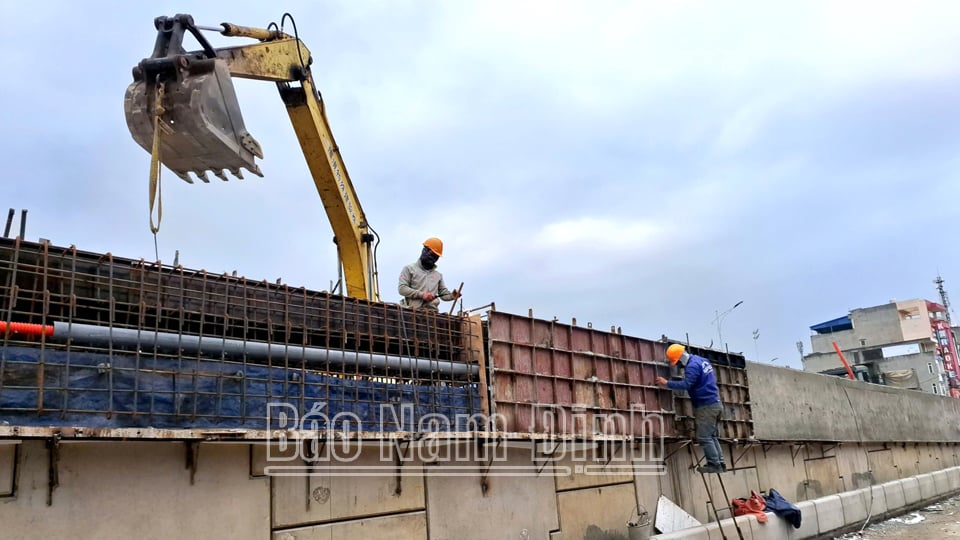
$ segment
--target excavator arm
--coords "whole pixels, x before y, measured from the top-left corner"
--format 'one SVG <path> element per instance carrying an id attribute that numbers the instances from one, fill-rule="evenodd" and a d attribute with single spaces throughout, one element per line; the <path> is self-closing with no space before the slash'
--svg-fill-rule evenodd
<path id="1" fill-rule="evenodd" d="M 259 144 L 245 129 L 231 77 L 275 82 L 296 134 L 335 236 L 347 296 L 378 301 L 379 295 L 372 233 L 334 138 L 310 69 L 313 57 L 298 37 L 287 35 L 274 25 L 266 30 L 225 23 L 215 30 L 225 36 L 257 39 L 259 43 L 233 47 L 213 48 L 189 15 L 180 14 L 173 17 L 158 17 L 155 21 L 158 35 L 153 55 L 143 60 L 133 70 L 134 82 L 128 87 L 125 98 L 125 113 L 132 136 L 147 152 L 159 153 L 159 161 L 185 181 L 193 183 L 190 172 L 206 183 L 208 171 L 227 181 L 225 170 L 242 179 L 241 167 L 262 177 L 255 159 L 264 157 Z M 189 31 L 201 46 L 201 50 L 186 53 L 183 48 L 183 39 Z"/>

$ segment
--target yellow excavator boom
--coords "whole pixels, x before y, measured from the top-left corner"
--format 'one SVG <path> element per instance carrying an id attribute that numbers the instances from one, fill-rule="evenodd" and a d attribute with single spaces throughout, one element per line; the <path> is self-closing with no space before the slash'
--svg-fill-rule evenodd
<path id="1" fill-rule="evenodd" d="M 254 38 L 260 42 L 236 47 L 213 48 L 188 14 L 154 19 L 158 34 L 152 57 L 141 61 L 133 70 L 134 81 L 127 89 L 124 102 L 127 123 L 134 140 L 149 153 L 157 149 L 160 162 L 185 181 L 193 183 L 191 174 L 208 183 L 208 171 L 225 181 L 227 172 L 242 179 L 242 169 L 263 177 L 256 160 L 264 156 L 259 144 L 245 128 L 231 77 L 275 82 L 288 113 L 335 236 L 347 296 L 379 301 L 374 245 L 375 234 L 369 226 L 333 135 L 310 69 L 313 60 L 309 51 L 298 37 L 285 34 L 277 27 L 262 29 L 223 23 L 215 30 L 224 36 Z M 203 47 L 200 51 L 184 52 L 183 39 L 189 31 Z M 154 130 L 155 118 L 159 113 L 159 130 Z"/>

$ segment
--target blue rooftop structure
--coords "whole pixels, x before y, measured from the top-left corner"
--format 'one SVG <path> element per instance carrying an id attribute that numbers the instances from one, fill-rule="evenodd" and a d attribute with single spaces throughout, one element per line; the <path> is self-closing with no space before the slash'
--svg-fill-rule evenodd
<path id="1" fill-rule="evenodd" d="M 849 316 L 845 316 L 817 324 L 810 327 L 811 330 L 816 332 L 819 334 L 827 334 L 847 330 L 852 330 L 853 328 L 852 322 Z"/>

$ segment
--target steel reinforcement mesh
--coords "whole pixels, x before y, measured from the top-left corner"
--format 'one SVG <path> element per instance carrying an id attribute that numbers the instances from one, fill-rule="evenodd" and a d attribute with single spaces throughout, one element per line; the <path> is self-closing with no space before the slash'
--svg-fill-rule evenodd
<path id="1" fill-rule="evenodd" d="M 0 345 L 0 419 L 34 425 L 194 427 L 292 427 L 290 417 L 302 418 L 309 413 L 324 426 L 358 430 L 416 430 L 421 419 L 449 418 L 451 429 L 472 429 L 465 419 L 480 412 L 479 356 L 481 333 L 469 319 L 348 298 L 323 292 L 164 265 L 18 240 L 0 238 L 0 323 L 4 331 Z M 43 325 L 39 335 L 9 331 L 12 323 Z M 280 426 L 267 405 L 282 404 L 287 415 Z M 106 334 L 107 340 L 91 341 L 91 333 Z"/>

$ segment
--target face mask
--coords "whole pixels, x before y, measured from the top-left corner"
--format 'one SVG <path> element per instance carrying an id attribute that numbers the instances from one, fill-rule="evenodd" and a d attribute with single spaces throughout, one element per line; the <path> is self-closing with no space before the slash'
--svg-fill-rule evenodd
<path id="1" fill-rule="evenodd" d="M 420 263 L 424 268 L 429 270 L 434 268 L 439 257 L 428 248 L 425 247 L 422 252 L 420 258 Z"/>

